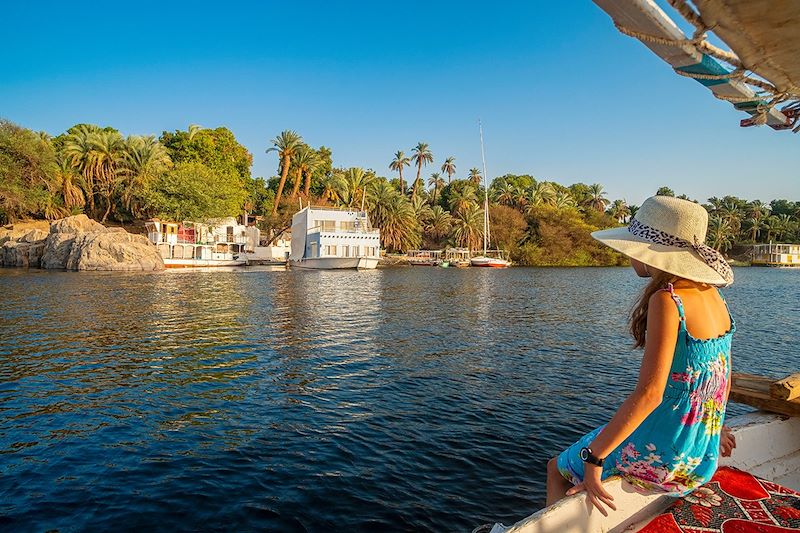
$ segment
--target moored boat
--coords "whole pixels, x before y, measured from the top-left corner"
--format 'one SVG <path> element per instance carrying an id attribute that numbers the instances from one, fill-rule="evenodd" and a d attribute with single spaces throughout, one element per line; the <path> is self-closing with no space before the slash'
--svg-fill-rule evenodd
<path id="1" fill-rule="evenodd" d="M 486 164 L 484 150 L 482 126 L 479 121 L 479 127 L 481 147 L 481 153 L 483 168 L 484 202 L 483 252 L 483 255 L 472 257 L 470 261 L 471 266 L 476 267 L 503 268 L 510 266 L 511 262 L 505 259 L 502 250 L 489 250 L 491 230 L 489 215 L 489 206 Z"/>
<path id="2" fill-rule="evenodd" d="M 249 239 L 248 228 L 240 224 L 233 218 L 202 222 L 168 222 L 155 219 L 146 222 L 149 240 L 156 246 L 167 268 L 223 267 L 242 266 L 247 263 L 244 255 Z"/>
<path id="3" fill-rule="evenodd" d="M 380 259 L 380 231 L 372 227 L 366 212 L 347 208 L 343 209 L 326 207 L 305 207 L 293 216 L 291 250 L 289 265 L 296 268 L 317 269 L 375 269 Z"/>
<path id="4" fill-rule="evenodd" d="M 495 257 L 491 257 L 485 255 L 473 257 L 470 261 L 472 267 L 478 267 L 503 268 L 510 266 L 510 262 L 502 258 Z"/>

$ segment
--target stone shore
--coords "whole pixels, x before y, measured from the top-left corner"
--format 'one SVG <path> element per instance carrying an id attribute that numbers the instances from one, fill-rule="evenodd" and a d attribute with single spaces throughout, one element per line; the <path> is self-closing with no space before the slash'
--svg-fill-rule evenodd
<path id="1" fill-rule="evenodd" d="M 85 271 L 148 271 L 163 270 L 164 263 L 155 246 L 144 236 L 129 233 L 121 228 L 108 228 L 82 214 L 54 221 L 48 228 L 46 222 L 23 223 L 0 228 L 0 265 L 10 267 L 20 267 Z"/>

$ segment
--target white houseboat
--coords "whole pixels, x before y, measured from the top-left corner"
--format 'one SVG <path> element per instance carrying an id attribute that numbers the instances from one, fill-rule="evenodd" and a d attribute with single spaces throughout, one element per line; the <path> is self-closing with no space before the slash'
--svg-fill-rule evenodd
<path id="1" fill-rule="evenodd" d="M 752 254 L 752 265 L 757 266 L 798 267 L 800 267 L 800 244 L 771 244 L 765 244 L 755 245 Z"/>
<path id="2" fill-rule="evenodd" d="M 247 228 L 237 223 L 233 217 L 204 223 L 192 222 L 175 223 L 155 219 L 147 222 L 148 237 L 156 246 L 164 261 L 166 268 L 230 266 L 239 266 L 247 264 L 245 258 L 241 257 L 244 252 L 247 240 Z"/>
<path id="3" fill-rule="evenodd" d="M 380 259 L 380 231 L 372 227 L 366 212 L 353 209 L 344 209 L 325 207 L 306 207 L 293 215 L 292 228 L 291 253 L 288 263 L 293 267 L 316 269 L 375 269 Z"/>

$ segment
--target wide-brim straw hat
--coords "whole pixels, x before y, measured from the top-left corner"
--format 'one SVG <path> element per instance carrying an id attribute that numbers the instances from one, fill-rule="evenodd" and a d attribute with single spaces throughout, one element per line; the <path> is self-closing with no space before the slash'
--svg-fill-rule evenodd
<path id="1" fill-rule="evenodd" d="M 733 273 L 731 267 L 720 253 L 705 244 L 708 222 L 708 215 L 704 207 L 694 202 L 666 196 L 654 196 L 646 200 L 635 214 L 629 226 L 593 232 L 592 237 L 625 255 L 656 269 L 690 280 L 717 286 L 725 286 L 733 283 Z"/>

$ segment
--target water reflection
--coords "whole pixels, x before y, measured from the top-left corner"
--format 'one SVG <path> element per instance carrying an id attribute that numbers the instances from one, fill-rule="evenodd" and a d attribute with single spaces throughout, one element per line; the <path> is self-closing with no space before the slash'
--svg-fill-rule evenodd
<path id="1" fill-rule="evenodd" d="M 630 349 L 625 315 L 641 282 L 626 269 L 460 269 L 408 268 L 367 272 L 259 271 L 186 271 L 151 274 L 91 274 L 0 270 L 0 521 L 6 529 L 106 529 L 125 523 L 132 528 L 328 530 L 466 529 L 491 520 L 513 521 L 543 503 L 544 461 L 585 430 L 604 421 L 634 384 L 640 352 Z M 793 349 L 798 333 L 798 272 L 737 269 L 737 284 L 727 292 L 739 329 L 733 349 L 736 370 L 782 375 L 794 369 Z"/>

